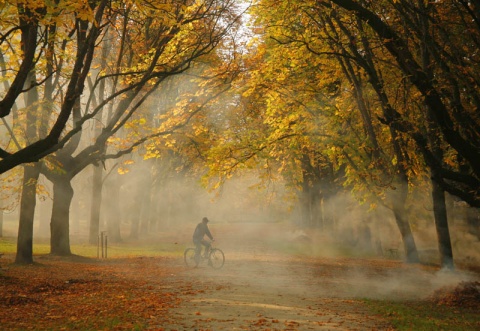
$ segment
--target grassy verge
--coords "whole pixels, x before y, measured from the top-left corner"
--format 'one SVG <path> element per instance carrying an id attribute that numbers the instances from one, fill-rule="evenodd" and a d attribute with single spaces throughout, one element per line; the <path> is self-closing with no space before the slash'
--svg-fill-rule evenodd
<path id="1" fill-rule="evenodd" d="M 443 306 L 437 305 L 435 303 L 426 301 L 414 302 L 395 302 L 371 300 L 365 300 L 369 308 L 374 312 L 383 316 L 394 326 L 395 330 L 435 331 L 440 330 L 456 330 L 461 331 L 480 330 L 480 324 L 479 313 L 470 309 L 464 308 Z"/>
<path id="2" fill-rule="evenodd" d="M 108 243 L 106 254 L 111 258 L 120 257 L 149 256 L 156 256 L 160 255 L 165 256 L 182 256 L 185 247 L 181 245 L 171 242 L 138 242 L 126 241 L 122 243 Z M 94 258 L 102 255 L 101 251 L 97 245 L 87 244 L 71 244 L 70 247 L 73 254 Z M 0 253 L 11 254 L 15 254 L 17 249 L 16 244 L 16 240 L 13 238 L 0 238 Z M 50 250 L 50 242 L 37 242 L 33 244 L 33 255 L 42 255 L 49 254 Z"/>
<path id="3" fill-rule="evenodd" d="M 9 238 L 2 237 L 1 239 L 0 237 L 0 253 L 11 254 L 16 252 L 16 243 L 13 239 Z"/>

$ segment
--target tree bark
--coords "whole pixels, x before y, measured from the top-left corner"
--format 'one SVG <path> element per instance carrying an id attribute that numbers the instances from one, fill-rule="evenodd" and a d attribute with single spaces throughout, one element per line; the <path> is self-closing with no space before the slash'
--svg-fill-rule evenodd
<path id="1" fill-rule="evenodd" d="M 440 262 L 442 267 L 449 269 L 454 269 L 453 253 L 449 229 L 445 199 L 445 193 L 442 187 L 434 180 L 432 180 L 432 196 L 436 230 L 438 239 L 438 245 L 440 256 Z"/>
<path id="2" fill-rule="evenodd" d="M 145 170 L 143 181 L 144 180 L 143 188 L 142 193 L 143 195 L 141 199 L 143 203 L 141 216 L 140 230 L 140 234 L 144 235 L 148 233 L 151 229 L 151 225 L 153 217 L 152 204 L 153 185 L 152 184 L 153 179 L 151 167 L 147 167 L 149 168 Z M 150 165 L 151 160 L 146 161 L 147 165 Z"/>
<path id="3" fill-rule="evenodd" d="M 53 181 L 53 203 L 51 221 L 50 227 L 51 231 L 51 255 L 67 256 L 71 255 L 69 236 L 69 211 L 74 192 L 71 183 L 71 178 L 64 176 L 58 176 Z"/>
<path id="4" fill-rule="evenodd" d="M 105 188 L 110 200 L 107 221 L 107 229 L 110 242 L 121 242 L 122 240 L 120 226 L 122 218 L 121 218 L 120 193 L 120 184 L 121 178 L 115 178 L 113 179 L 111 178 L 106 184 Z M 121 177 L 117 173 L 115 177 Z"/>
<path id="5" fill-rule="evenodd" d="M 442 267 L 450 269 L 454 269 L 453 258 L 453 254 L 448 224 L 445 192 L 442 186 L 443 178 L 436 168 L 432 168 L 432 201 L 434 213 L 435 225 L 440 255 L 440 262 Z M 425 98 L 425 104 L 427 123 L 426 123 L 428 139 L 433 153 L 441 163 L 444 159 L 444 153 L 442 149 L 442 143 L 441 134 L 442 130 L 441 125 L 436 119 L 438 109 L 429 104 L 427 95 Z M 433 63 L 431 53 L 426 42 L 431 36 L 431 29 L 435 30 L 435 27 L 430 27 L 430 23 L 425 16 L 420 16 L 420 21 L 421 35 L 423 39 L 422 47 L 420 48 L 421 60 L 421 66 L 423 71 L 430 81 L 434 81 Z M 422 12 L 428 13 L 432 7 L 429 5 L 425 6 L 424 3 L 420 3 Z M 449 140 L 444 133 L 444 139 Z"/>
<path id="6" fill-rule="evenodd" d="M 22 192 L 20 206 L 19 226 L 17 244 L 17 252 L 15 260 L 15 263 L 20 264 L 29 264 L 33 263 L 33 232 L 34 216 L 36 204 L 36 187 L 40 173 L 39 164 L 33 165 L 24 165 L 24 174 L 22 186 Z"/>
<path id="7" fill-rule="evenodd" d="M 302 226 L 313 227 L 323 229 L 327 222 L 326 217 L 331 215 L 327 212 L 325 212 L 325 200 L 328 195 L 321 189 L 331 184 L 332 183 L 326 183 L 331 177 L 331 173 L 322 175 L 318 165 L 313 166 L 310 157 L 307 153 L 303 153 L 302 158 L 302 174 L 303 178 L 302 187 L 300 194 L 301 222 Z"/>
<path id="8" fill-rule="evenodd" d="M 312 225 L 311 204 L 311 193 L 310 195 L 311 188 L 308 182 L 308 176 L 304 171 L 302 187 L 302 191 L 300 193 L 301 220 L 302 227 L 303 226 L 308 227 Z"/>
<path id="9" fill-rule="evenodd" d="M 131 219 L 130 221 L 131 223 L 130 229 L 130 233 L 129 237 L 132 239 L 138 239 L 139 235 L 139 229 L 141 221 L 142 201 L 140 197 L 142 196 L 142 189 L 140 184 L 136 189 L 134 200 L 134 204 L 132 212 L 130 215 Z"/>
<path id="10" fill-rule="evenodd" d="M 100 220 L 102 200 L 103 182 L 103 170 L 102 165 L 94 165 L 92 189 L 91 212 L 89 235 L 89 241 L 92 245 L 96 243 L 100 228 Z M 107 66 L 107 61 L 108 54 L 111 48 L 110 38 L 111 36 L 110 29 L 107 33 L 110 37 L 103 40 L 102 51 L 102 55 L 100 61 L 100 67 L 103 68 Z M 94 97 L 93 104 L 96 109 L 99 103 L 104 102 L 105 97 L 106 81 L 104 78 L 99 84 L 98 95 L 98 102 Z M 102 128 L 102 119 L 103 111 L 100 111 L 95 117 L 96 119 L 94 129 L 94 136 L 98 138 L 101 134 Z M 90 93 L 94 95 L 95 91 L 91 87 Z M 110 109 L 114 106 L 110 103 Z"/>
<path id="11" fill-rule="evenodd" d="M 406 262 L 411 263 L 419 263 L 419 257 L 414 238 L 409 221 L 408 220 L 407 213 L 405 205 L 407 194 L 408 187 L 406 182 L 404 183 L 398 183 L 396 186 L 396 194 L 393 195 L 392 201 L 393 211 L 395 218 L 396 223 L 399 230 L 401 234 L 405 255 Z"/>
<path id="12" fill-rule="evenodd" d="M 24 174 L 22 186 L 21 205 L 19 219 L 19 224 L 17 244 L 17 251 L 15 263 L 24 264 L 33 263 L 33 231 L 34 217 L 36 205 L 36 190 L 41 167 L 39 163 L 32 164 L 28 164 L 24 166 Z M 34 85 L 36 78 L 35 71 L 31 70 L 28 75 L 27 87 L 31 88 L 25 94 L 25 104 L 28 109 L 26 115 L 26 141 L 33 141 L 38 138 L 39 114 L 42 111 L 35 105 L 39 99 L 38 89 Z"/>
<path id="13" fill-rule="evenodd" d="M 91 206 L 90 222 L 89 235 L 89 241 L 91 245 L 97 243 L 97 239 L 99 234 L 100 226 L 100 215 L 102 199 L 102 189 L 103 185 L 102 180 L 103 174 L 103 170 L 102 166 L 98 165 L 99 166 L 94 166 L 93 173 L 92 193 Z"/>

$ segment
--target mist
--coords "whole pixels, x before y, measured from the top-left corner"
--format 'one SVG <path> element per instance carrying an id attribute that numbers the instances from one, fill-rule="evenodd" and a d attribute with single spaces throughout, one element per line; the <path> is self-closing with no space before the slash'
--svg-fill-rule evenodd
<path id="1" fill-rule="evenodd" d="M 303 302 L 328 315 L 322 305 L 331 300 L 334 307 L 338 300 L 363 299 L 394 300 L 426 300 L 440 289 L 457 286 L 460 282 L 478 280 L 478 274 L 469 271 L 465 266 L 478 266 L 479 241 L 467 229 L 460 213 L 452 219 L 451 230 L 457 269 L 453 271 L 440 269 L 432 220 L 427 205 L 417 206 L 414 221 L 414 234 L 423 264 L 405 264 L 401 239 L 391 211 L 384 208 L 370 209 L 368 204 L 360 204 L 350 194 L 338 194 L 325 209 L 335 210 L 335 220 L 316 228 L 302 226 L 297 203 L 280 182 L 271 184 L 267 189 L 257 186 L 258 180 L 254 172 L 235 177 L 218 191 L 209 191 L 200 185 L 197 177 L 170 174 L 165 178 L 146 177 L 146 173 L 152 166 L 139 162 L 131 165 L 130 171 L 119 178 L 118 173 L 112 172 L 104 183 L 108 187 L 110 179 L 120 186 L 119 201 L 115 201 L 109 189 L 104 192 L 101 215 L 101 231 L 108 230 L 108 223 L 120 214 L 122 245 L 137 247 L 143 244 L 160 243 L 178 246 L 179 251 L 191 246 L 194 227 L 206 216 L 210 219 L 209 227 L 215 239 L 215 245 L 224 251 L 226 258 L 225 266 L 220 271 L 202 267 L 192 271 L 185 269 L 186 274 L 194 273 L 200 287 L 206 284 L 220 284 L 231 289 L 228 298 L 214 296 L 211 301 L 234 305 L 249 305 L 260 314 L 266 311 L 293 310 L 296 304 L 286 304 L 290 299 Z M 74 180 L 75 195 L 71 210 L 71 238 L 73 243 L 86 245 L 89 229 L 91 168 Z M 39 199 L 35 223 L 35 241 L 44 241 L 48 239 L 49 210 L 51 206 L 51 199 L 48 194 Z M 142 222 L 149 219 L 150 225 L 147 232 L 139 231 L 137 239 L 130 238 L 131 224 L 136 217 Z M 135 195 L 152 186 L 152 201 L 139 209 Z M 6 216 L 5 225 L 9 236 L 15 236 L 17 221 L 14 210 Z M 261 301 L 267 294 L 269 298 L 285 298 L 274 302 Z M 398 257 L 387 254 L 389 248 L 398 250 Z M 235 297 L 235 288 L 248 288 Z M 183 259 L 179 254 L 177 264 L 183 266 Z M 162 260 L 151 259 L 149 263 L 158 263 Z M 158 250 L 156 254 L 161 257 L 165 252 Z M 43 182 L 48 192 L 48 182 Z M 150 210 L 141 210 L 150 205 Z"/>
<path id="2" fill-rule="evenodd" d="M 130 172 L 120 175 L 114 171 L 106 179 L 102 205 L 100 231 L 108 231 L 108 222 L 120 222 L 122 245 L 136 245 L 140 242 L 175 244 L 181 249 L 191 246 L 193 230 L 204 216 L 210 219 L 209 226 L 218 246 L 226 253 L 227 261 L 225 278 L 231 273 L 253 286 L 279 289 L 303 296 L 314 288 L 317 295 L 328 297 L 391 299 L 424 299 L 440 288 L 456 285 L 460 282 L 476 280 L 476 276 L 463 267 L 478 266 L 480 247 L 479 239 L 469 232 L 462 214 L 465 206 L 455 207 L 450 225 L 457 271 L 440 270 L 437 243 L 432 217 L 425 206 L 417 207 L 413 221 L 413 230 L 422 264 L 405 265 L 402 241 L 391 211 L 384 208 L 369 209 L 368 204 L 360 204 L 350 194 L 339 194 L 323 208 L 335 211 L 333 221 L 316 228 L 308 227 L 301 224 L 297 203 L 280 181 L 265 188 L 257 185 L 258 180 L 254 171 L 235 177 L 219 190 L 209 191 L 201 186 L 198 178 L 169 172 L 167 176 L 146 176 L 153 165 L 139 161 L 131 165 Z M 71 209 L 70 232 L 72 243 L 86 243 L 88 239 L 90 208 L 91 168 L 74 179 L 75 194 Z M 46 193 L 38 197 L 34 235 L 36 242 L 48 241 L 51 198 L 48 193 L 48 181 L 42 180 Z M 8 236 L 15 236 L 17 218 L 15 209 L 4 217 L 4 233 Z M 109 190 L 108 185 L 121 183 L 117 201 Z M 138 238 L 131 238 L 132 224 L 136 219 L 139 223 Z M 273 284 L 268 276 L 272 273 L 281 273 L 282 277 Z M 152 201 L 138 199 L 142 192 L 149 192 Z M 235 270 L 228 271 L 228 262 L 236 263 Z M 141 231 L 143 223 L 148 231 Z M 307 265 L 298 260 L 308 261 Z M 318 279 L 312 284 L 311 278 Z"/>
<path id="3" fill-rule="evenodd" d="M 402 241 L 391 210 L 381 207 L 371 210 L 368 203 L 359 204 L 350 194 L 339 194 L 323 208 L 335 211 L 333 221 L 320 228 L 309 228 L 301 224 L 298 208 L 298 203 L 280 182 L 271 184 L 268 188 L 259 187 L 255 171 L 229 180 L 220 190 L 210 191 L 200 185 L 199 178 L 171 173 L 166 177 L 147 177 L 150 181 L 145 185 L 145 174 L 151 170 L 151 164 L 137 162 L 126 175 L 120 175 L 114 170 L 105 182 L 107 187 L 110 181 L 120 183 L 120 194 L 117 199 L 110 195 L 108 188 L 104 191 L 101 214 L 101 230 L 106 231 L 108 222 L 114 221 L 118 215 L 112 216 L 112 210 L 120 206 L 119 214 L 123 238 L 128 238 L 130 224 L 134 218 L 150 222 L 148 235 L 152 236 L 156 232 L 170 231 L 190 237 L 193 227 L 205 216 L 211 220 L 212 227 L 232 226 L 239 241 L 259 242 L 267 246 L 285 245 L 305 255 L 334 257 L 343 255 L 378 256 L 390 249 L 398 250 L 400 260 L 403 253 Z M 456 261 L 475 265 L 479 263 L 480 242 L 467 226 L 464 215 L 469 208 L 462 205 L 449 212 L 452 241 Z M 75 193 L 71 208 L 71 238 L 84 238 L 88 233 L 91 198 L 91 167 L 74 179 L 73 184 Z M 437 243 L 432 214 L 428 207 L 422 206 L 411 212 L 414 235 L 420 255 L 429 263 L 436 263 Z M 49 219 L 52 200 L 48 180 L 40 178 L 45 191 L 38 196 L 35 224 L 35 238 L 48 236 Z M 5 231 L 13 236 L 16 229 L 11 223 L 15 223 L 18 216 L 18 209 L 14 204 L 12 209 L 5 212 Z M 150 204 L 138 200 L 138 192 L 150 192 Z"/>

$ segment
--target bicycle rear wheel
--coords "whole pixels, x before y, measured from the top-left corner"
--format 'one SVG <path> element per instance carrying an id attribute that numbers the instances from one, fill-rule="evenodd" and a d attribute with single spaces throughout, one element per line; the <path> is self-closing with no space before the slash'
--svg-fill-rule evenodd
<path id="1" fill-rule="evenodd" d="M 185 264 L 189 267 L 197 267 L 199 262 L 199 260 L 197 256 L 196 257 L 196 252 L 195 248 L 187 248 L 184 253 L 184 258 Z"/>
<path id="2" fill-rule="evenodd" d="M 209 259 L 211 263 L 211 267 L 215 269 L 219 269 L 224 265 L 225 259 L 223 251 L 217 248 L 213 248 L 210 253 L 210 255 Z"/>

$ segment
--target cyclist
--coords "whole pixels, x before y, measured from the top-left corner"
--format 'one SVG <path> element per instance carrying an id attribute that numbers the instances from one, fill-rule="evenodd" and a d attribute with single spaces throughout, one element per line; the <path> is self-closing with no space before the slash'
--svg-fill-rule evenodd
<path id="1" fill-rule="evenodd" d="M 207 217 L 204 217 L 200 223 L 196 226 L 193 236 L 193 242 L 196 248 L 196 256 L 200 256 L 202 248 L 201 245 L 205 246 L 205 255 L 206 257 L 211 247 L 211 244 L 207 241 L 203 239 L 205 235 L 213 241 L 214 241 L 214 239 L 209 229 L 207 224 L 209 221 Z"/>

